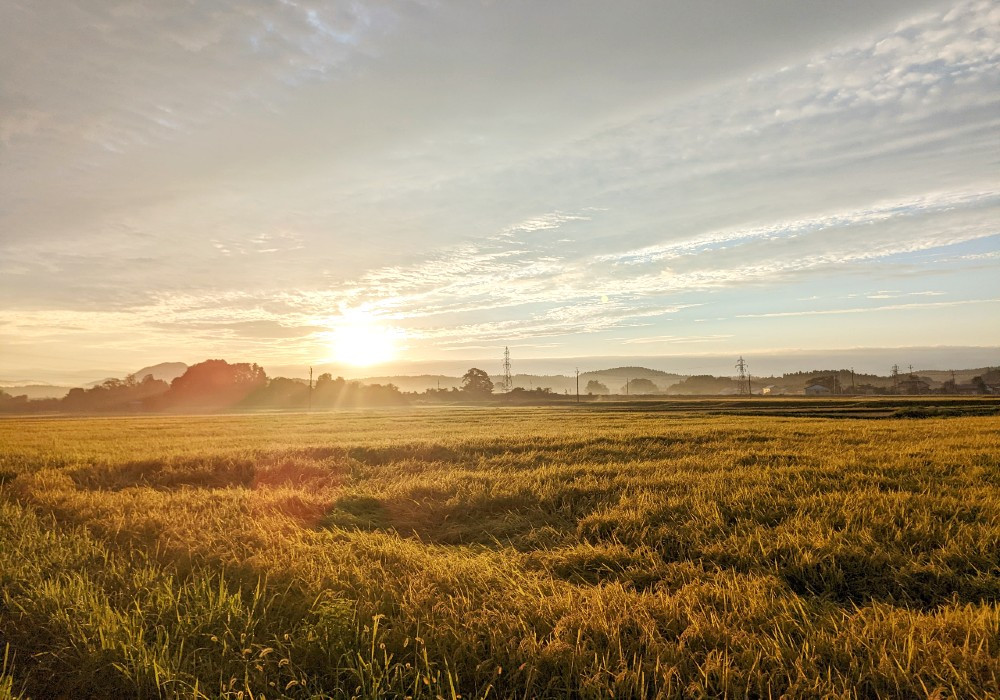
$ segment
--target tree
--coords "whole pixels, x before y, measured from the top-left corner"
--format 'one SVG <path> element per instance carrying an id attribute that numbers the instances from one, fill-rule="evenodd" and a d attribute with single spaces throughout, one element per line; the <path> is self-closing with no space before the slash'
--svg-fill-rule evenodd
<path id="1" fill-rule="evenodd" d="M 660 393 L 660 388 L 653 382 L 646 378 L 638 378 L 630 381 L 628 385 L 628 394 L 653 394 Z"/>
<path id="2" fill-rule="evenodd" d="M 669 387 L 669 393 L 676 395 L 716 395 L 726 393 L 735 393 L 739 389 L 736 381 L 728 377 L 717 377 L 710 375 L 693 375 L 680 382 Z"/>
<path id="3" fill-rule="evenodd" d="M 493 392 L 494 386 L 487 373 L 481 369 L 475 368 L 470 368 L 465 374 L 462 379 L 462 391 L 472 395 L 483 396 L 489 395 Z"/>
<path id="4" fill-rule="evenodd" d="M 245 399 L 249 394 L 267 385 L 267 378 L 263 369 L 257 364 L 243 363 L 229 363 L 223 360 L 206 360 L 187 369 L 183 375 L 174 379 L 165 398 L 169 404 L 216 408 L 232 406 Z"/>
<path id="5" fill-rule="evenodd" d="M 608 387 L 604 384 L 596 380 L 591 379 L 587 384 L 585 388 L 586 393 L 592 395 L 603 394 L 605 395 L 609 393 Z"/>

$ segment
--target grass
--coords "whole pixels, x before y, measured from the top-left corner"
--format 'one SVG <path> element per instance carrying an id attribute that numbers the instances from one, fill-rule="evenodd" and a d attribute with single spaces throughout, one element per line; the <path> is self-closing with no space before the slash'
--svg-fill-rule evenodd
<path id="1" fill-rule="evenodd" d="M 598 407 L 443 409 L 272 415 L 1 420 L 0 441 L 0 697 L 462 698 L 491 697 L 998 697 L 1000 690 L 1000 418 L 939 415 L 874 420 L 732 415 Z"/>

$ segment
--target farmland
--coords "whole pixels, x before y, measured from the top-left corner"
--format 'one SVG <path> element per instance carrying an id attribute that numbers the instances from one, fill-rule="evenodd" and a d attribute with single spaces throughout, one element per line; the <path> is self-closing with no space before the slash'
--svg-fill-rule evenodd
<path id="1" fill-rule="evenodd" d="M 0 419 L 0 697 L 414 697 L 997 697 L 1000 688 L 1000 421 L 989 401 L 910 409 L 863 407 L 855 418 L 736 412 L 693 403 L 664 406 L 464 407 L 283 414 Z"/>

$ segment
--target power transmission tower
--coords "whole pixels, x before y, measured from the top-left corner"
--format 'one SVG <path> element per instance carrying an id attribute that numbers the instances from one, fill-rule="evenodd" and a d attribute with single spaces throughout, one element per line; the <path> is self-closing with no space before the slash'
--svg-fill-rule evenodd
<path id="1" fill-rule="evenodd" d="M 738 391 L 739 395 L 749 395 L 749 384 L 747 372 L 747 364 L 741 356 L 735 366 L 738 370 Z"/>
<path id="2" fill-rule="evenodd" d="M 503 377 L 501 381 L 501 390 L 505 393 L 511 391 L 512 387 L 511 364 L 510 359 L 509 348 L 505 345 L 503 367 Z"/>

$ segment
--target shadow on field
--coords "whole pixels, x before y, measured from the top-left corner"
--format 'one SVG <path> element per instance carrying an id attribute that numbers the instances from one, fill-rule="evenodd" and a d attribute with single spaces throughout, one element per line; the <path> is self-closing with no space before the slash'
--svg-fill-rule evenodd
<path id="1" fill-rule="evenodd" d="M 343 457 L 343 450 L 334 456 L 324 455 L 322 451 L 309 450 L 304 453 L 285 453 L 257 456 L 216 456 L 180 457 L 133 461 L 120 464 L 95 464 L 68 469 L 67 472 L 77 487 L 86 490 L 103 490 L 116 491 L 128 488 L 143 487 L 166 490 L 185 488 L 220 489 L 237 487 L 250 488 L 303 485 L 322 486 L 338 486 L 348 478 L 353 465 L 351 460 Z"/>
<path id="2" fill-rule="evenodd" d="M 571 516 L 559 510 L 558 506 L 535 495 L 517 494 L 489 496 L 463 495 L 451 490 L 422 485 L 402 495 L 391 498 L 352 494 L 340 497 L 320 523 L 320 527 L 388 532 L 438 545 L 474 545 L 528 551 L 565 538 L 567 531 L 572 532 L 574 522 Z"/>

